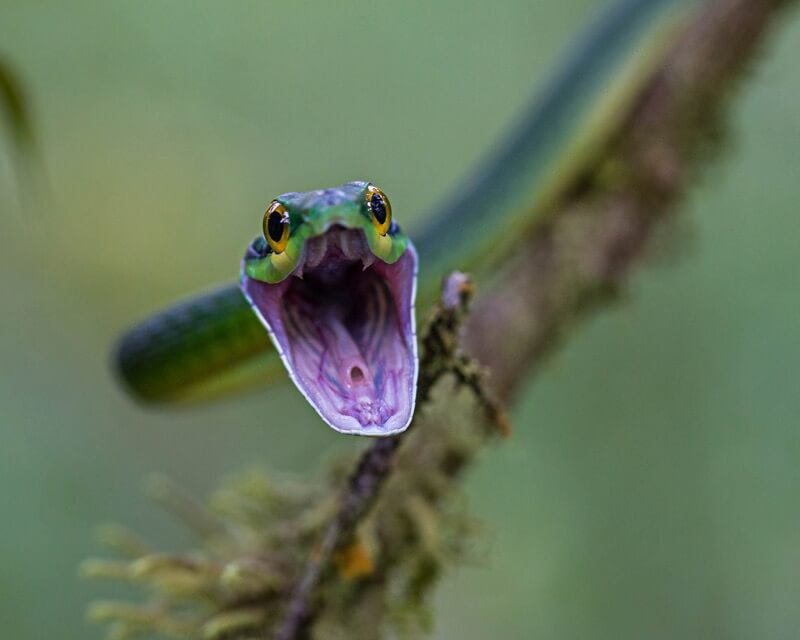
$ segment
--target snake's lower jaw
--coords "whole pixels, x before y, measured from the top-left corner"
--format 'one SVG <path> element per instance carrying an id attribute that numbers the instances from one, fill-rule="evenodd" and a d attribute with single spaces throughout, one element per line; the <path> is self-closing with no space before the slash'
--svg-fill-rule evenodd
<path id="1" fill-rule="evenodd" d="M 269 333 L 292 380 L 326 423 L 339 432 L 358 435 L 387 436 L 404 431 L 411 421 L 415 404 L 418 364 L 414 317 L 414 299 L 416 287 L 417 258 L 413 245 L 393 264 L 362 259 L 352 247 L 360 244 L 368 251 L 362 231 L 334 229 L 321 239 L 326 255 L 316 267 L 276 284 L 269 284 L 241 275 L 242 290 Z"/>

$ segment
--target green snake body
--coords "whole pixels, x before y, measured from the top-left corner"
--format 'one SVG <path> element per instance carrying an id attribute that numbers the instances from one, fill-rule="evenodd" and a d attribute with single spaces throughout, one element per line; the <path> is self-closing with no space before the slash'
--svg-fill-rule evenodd
<path id="1" fill-rule="evenodd" d="M 420 292 L 423 305 L 434 294 L 436 281 L 446 270 L 457 268 L 480 274 L 492 271 L 532 226 L 536 224 L 567 182 L 581 172 L 621 125 L 619 114 L 625 113 L 686 10 L 694 4 L 691 0 L 625 0 L 615 3 L 586 30 L 549 84 L 509 133 L 469 179 L 437 209 L 423 218 L 428 223 L 413 233 L 423 275 Z M 263 325 L 235 283 L 189 299 L 151 317 L 127 333 L 117 346 L 116 361 L 121 377 L 137 397 L 146 401 L 172 401 L 207 397 L 268 380 L 279 374 L 282 368 Z M 322 219 L 330 212 L 318 205 L 314 213 Z"/>

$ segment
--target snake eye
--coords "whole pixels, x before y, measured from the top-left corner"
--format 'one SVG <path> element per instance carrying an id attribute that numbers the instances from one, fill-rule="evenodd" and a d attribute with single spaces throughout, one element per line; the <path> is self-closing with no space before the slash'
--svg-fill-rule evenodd
<path id="1" fill-rule="evenodd" d="M 290 232 L 290 224 L 289 215 L 284 205 L 277 201 L 273 201 L 265 212 L 263 220 L 263 234 L 269 245 L 276 254 L 280 254 L 285 250 L 288 243 Z"/>
<path id="2" fill-rule="evenodd" d="M 391 205 L 386 195 L 383 191 L 371 184 L 369 184 L 366 189 L 365 195 L 369 212 L 373 223 L 376 229 L 381 236 L 385 236 L 391 226 L 392 218 L 392 214 Z"/>

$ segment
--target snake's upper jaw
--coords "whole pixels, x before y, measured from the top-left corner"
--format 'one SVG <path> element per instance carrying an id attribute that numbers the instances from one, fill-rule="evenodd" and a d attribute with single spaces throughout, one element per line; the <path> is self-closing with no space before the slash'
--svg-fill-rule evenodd
<path id="1" fill-rule="evenodd" d="M 406 429 L 413 417 L 418 369 L 414 314 L 417 266 L 417 255 L 411 245 L 395 263 L 389 264 L 372 257 L 362 231 L 334 227 L 321 236 L 308 240 L 302 270 L 277 284 L 269 284 L 250 278 L 242 271 L 241 287 L 252 307 L 267 329 L 293 381 L 327 424 L 341 433 L 377 436 L 396 434 Z"/>

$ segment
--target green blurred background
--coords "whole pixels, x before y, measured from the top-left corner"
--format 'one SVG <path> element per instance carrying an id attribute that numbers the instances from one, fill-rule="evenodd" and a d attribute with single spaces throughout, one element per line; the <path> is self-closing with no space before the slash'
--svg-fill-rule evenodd
<path id="1" fill-rule="evenodd" d="M 107 520 L 131 524 L 165 549 L 185 547 L 189 538 L 141 494 L 142 477 L 160 470 L 201 496 L 221 477 L 256 461 L 295 474 L 311 474 L 333 453 L 359 445 L 321 426 L 297 392 L 288 386 L 192 412 L 149 412 L 133 406 L 113 382 L 106 362 L 114 338 L 127 325 L 175 298 L 235 277 L 243 248 L 258 231 L 263 207 L 275 194 L 368 177 L 390 193 L 396 213 L 413 231 L 414 218 L 447 192 L 509 123 L 579 25 L 598 5 L 592 0 L 461 2 L 136 2 L 72 3 L 0 0 L 0 55 L 17 67 L 33 101 L 51 188 L 47 207 L 22 208 L 9 157 L 0 151 L 0 622 L 4 638 L 101 638 L 102 631 L 83 622 L 86 602 L 113 592 L 103 584 L 80 582 L 75 573 L 81 559 L 98 551 L 91 538 L 96 525 Z M 437 593 L 435 638 L 795 638 L 800 632 L 800 330 L 798 179 L 800 175 L 800 21 L 781 27 L 733 111 L 734 142 L 694 192 L 680 221 L 662 236 L 660 258 L 634 279 L 629 300 L 587 323 L 528 390 L 514 412 L 515 436 L 485 453 L 464 487 L 473 511 L 485 524 L 489 543 L 480 563 L 451 571 Z"/>

